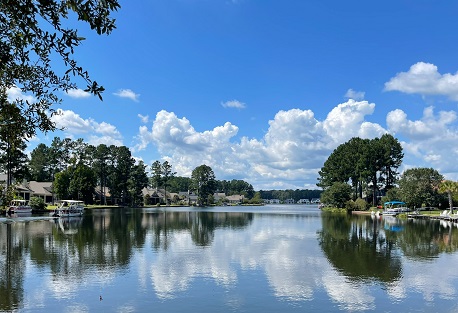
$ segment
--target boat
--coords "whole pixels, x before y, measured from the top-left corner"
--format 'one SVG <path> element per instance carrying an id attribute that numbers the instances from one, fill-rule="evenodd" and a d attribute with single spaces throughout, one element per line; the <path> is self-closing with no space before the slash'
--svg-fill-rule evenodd
<path id="1" fill-rule="evenodd" d="M 27 204 L 29 203 L 25 200 L 19 199 L 16 199 L 12 200 L 7 210 L 7 211 L 10 214 L 21 213 L 32 213 L 32 207 Z"/>
<path id="2" fill-rule="evenodd" d="M 84 203 L 83 201 L 75 200 L 61 200 L 59 205 L 57 209 L 53 210 L 55 211 L 51 213 L 52 216 L 57 217 L 73 217 L 82 216 L 84 211 Z"/>
<path id="3" fill-rule="evenodd" d="M 410 210 L 404 205 L 407 203 L 400 201 L 389 201 L 384 203 L 384 210 L 381 215 L 388 216 L 396 216 L 401 213 L 409 212 Z"/>

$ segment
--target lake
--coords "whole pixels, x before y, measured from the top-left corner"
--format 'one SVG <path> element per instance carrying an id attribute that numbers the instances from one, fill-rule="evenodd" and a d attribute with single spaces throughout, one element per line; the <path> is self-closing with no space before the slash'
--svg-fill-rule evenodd
<path id="1" fill-rule="evenodd" d="M 403 220 L 365 216 L 334 215 L 323 213 L 314 205 L 268 205 L 260 207 L 170 208 L 91 210 L 80 218 L 52 219 L 38 216 L 10 218 L 0 217 L 0 312 L 276 312 L 458 312 L 458 230 L 455 225 L 438 221 Z"/>

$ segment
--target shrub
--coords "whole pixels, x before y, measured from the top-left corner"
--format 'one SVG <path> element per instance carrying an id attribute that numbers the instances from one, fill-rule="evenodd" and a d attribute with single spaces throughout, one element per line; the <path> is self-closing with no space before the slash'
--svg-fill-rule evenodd
<path id="1" fill-rule="evenodd" d="M 46 205 L 43 199 L 44 198 L 38 197 L 32 197 L 29 202 L 29 204 L 32 208 L 34 210 L 44 210 L 46 207 Z"/>
<path id="2" fill-rule="evenodd" d="M 368 209 L 368 204 L 364 199 L 358 198 L 354 203 L 355 206 L 357 210 L 359 210 L 364 211 Z"/>

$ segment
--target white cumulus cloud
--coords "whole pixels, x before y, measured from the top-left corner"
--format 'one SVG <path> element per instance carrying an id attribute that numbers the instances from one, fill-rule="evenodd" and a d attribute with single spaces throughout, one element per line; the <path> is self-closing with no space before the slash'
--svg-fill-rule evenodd
<path id="1" fill-rule="evenodd" d="M 72 89 L 67 91 L 67 95 L 73 98 L 86 98 L 90 97 L 91 94 L 90 93 L 85 91 L 81 89 Z"/>
<path id="2" fill-rule="evenodd" d="M 121 89 L 114 93 L 113 94 L 115 95 L 122 98 L 127 98 L 136 102 L 140 101 L 139 100 L 140 94 L 136 94 L 135 92 L 130 89 Z"/>
<path id="3" fill-rule="evenodd" d="M 148 123 L 149 119 L 149 115 L 143 116 L 145 115 L 140 114 L 136 115 L 140 118 L 141 122 L 145 124 Z"/>
<path id="4" fill-rule="evenodd" d="M 361 91 L 356 91 L 352 89 L 348 89 L 345 95 L 345 98 L 356 100 L 363 100 L 365 96 L 365 92 Z"/>
<path id="5" fill-rule="evenodd" d="M 52 120 L 56 125 L 56 127 L 63 130 L 68 137 L 73 138 L 78 138 L 82 136 L 87 136 L 86 142 L 93 145 L 97 145 L 102 144 L 122 146 L 122 136 L 115 126 L 105 122 L 98 123 L 91 118 L 87 119 L 82 118 L 80 115 L 70 110 L 58 110 L 58 114 L 52 116 Z"/>
<path id="6" fill-rule="evenodd" d="M 317 174 L 326 159 L 335 147 L 355 136 L 371 137 L 386 133 L 382 126 L 365 121 L 365 116 L 373 113 L 374 105 L 365 101 L 359 102 L 350 100 L 333 109 L 324 121 L 318 121 L 311 110 L 292 109 L 287 111 L 279 111 L 269 123 L 269 127 L 263 138 L 257 139 L 243 137 L 237 140 L 234 139 L 240 128 L 228 122 L 221 126 L 201 132 L 196 131 L 188 119 L 177 117 L 175 113 L 163 110 L 158 112 L 150 130 L 144 126 L 139 128 L 137 151 L 143 150 L 150 144 L 155 145 L 161 155 L 168 158 L 179 175 L 188 176 L 195 167 L 204 164 L 210 165 L 219 179 L 245 179 L 260 189 L 273 188 L 315 188 Z"/>
<path id="7" fill-rule="evenodd" d="M 30 103 L 35 102 L 35 98 L 34 97 L 30 95 L 24 94 L 20 88 L 16 87 L 12 87 L 7 90 L 7 99 L 9 102 L 13 102 L 17 100 L 22 100 L 27 101 Z"/>
<path id="8" fill-rule="evenodd" d="M 221 105 L 226 108 L 233 108 L 242 109 L 246 108 L 246 107 L 245 103 L 243 103 L 237 100 L 232 100 L 230 101 L 222 102 Z"/>
<path id="9" fill-rule="evenodd" d="M 410 67 L 409 71 L 399 73 L 394 77 L 385 83 L 385 90 L 390 91 L 398 91 L 410 94 L 433 95 L 440 95 L 445 96 L 454 101 L 458 101 L 458 73 L 452 74 L 448 73 L 444 74 L 440 74 L 437 67 L 434 64 L 422 62 L 418 62 Z"/>
<path id="10" fill-rule="evenodd" d="M 456 160 L 458 157 L 458 149 L 454 148 L 458 146 L 458 131 L 454 125 L 457 118 L 457 113 L 453 111 L 442 111 L 435 113 L 433 107 L 426 107 L 423 112 L 423 116 L 417 120 L 409 120 L 407 114 L 403 111 L 399 109 L 389 112 L 386 117 L 388 130 L 396 136 L 404 139 L 402 143 L 406 157 L 404 159 L 406 164 L 416 164 L 423 167 L 433 167 L 450 179 L 456 179 L 458 172 L 456 166 Z"/>

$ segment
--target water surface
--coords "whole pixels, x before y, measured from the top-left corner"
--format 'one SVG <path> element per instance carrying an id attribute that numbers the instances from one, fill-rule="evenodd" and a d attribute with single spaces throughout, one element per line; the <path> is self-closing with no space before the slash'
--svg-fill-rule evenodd
<path id="1" fill-rule="evenodd" d="M 458 289 L 458 228 L 452 224 L 436 221 L 416 221 L 322 214 L 316 206 L 296 205 L 272 205 L 261 207 L 239 207 L 93 210 L 78 218 L 53 219 L 37 217 L 0 218 L 0 311 L 35 312 L 324 312 L 457 312 L 458 307 L 456 300 Z"/>

